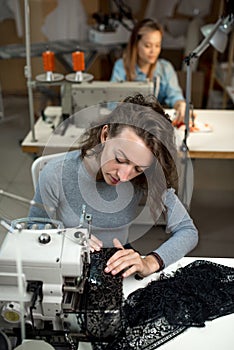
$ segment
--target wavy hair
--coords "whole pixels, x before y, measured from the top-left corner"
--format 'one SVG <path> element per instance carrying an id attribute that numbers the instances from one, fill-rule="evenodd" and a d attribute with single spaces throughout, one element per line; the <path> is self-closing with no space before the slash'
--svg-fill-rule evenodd
<path id="1" fill-rule="evenodd" d="M 131 180 L 135 188 L 146 194 L 148 190 L 149 205 L 154 218 L 158 217 L 158 210 L 163 211 L 163 195 L 166 189 L 173 187 L 177 192 L 178 188 L 177 157 L 177 152 L 175 144 L 174 130 L 169 116 L 164 110 L 153 94 L 144 97 L 141 93 L 136 95 L 125 98 L 110 114 L 103 117 L 96 122 L 91 124 L 91 128 L 87 129 L 79 146 L 83 158 L 92 154 L 100 155 L 102 151 L 101 142 L 100 143 L 102 129 L 104 125 L 108 125 L 108 134 L 110 138 L 118 136 L 124 128 L 129 127 L 143 140 L 145 144 L 151 151 L 154 156 L 154 160 L 151 166 L 143 173 Z"/>
<path id="2" fill-rule="evenodd" d="M 155 20 L 151 19 L 144 19 L 136 24 L 132 31 L 127 47 L 123 55 L 124 68 L 125 68 L 126 73 L 127 81 L 134 81 L 135 79 L 135 68 L 137 63 L 138 55 L 138 48 L 137 50 L 138 43 L 142 37 L 145 33 L 155 31 L 159 31 L 163 37 L 163 30 L 161 26 Z M 153 77 L 153 72 L 155 68 L 156 64 L 156 61 L 153 65 L 152 63 L 147 76 L 151 81 Z"/>

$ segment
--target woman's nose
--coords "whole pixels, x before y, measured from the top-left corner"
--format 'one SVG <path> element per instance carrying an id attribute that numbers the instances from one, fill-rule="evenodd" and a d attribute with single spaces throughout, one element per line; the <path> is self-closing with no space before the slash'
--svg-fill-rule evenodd
<path id="1" fill-rule="evenodd" d="M 128 164 L 125 164 L 121 165 L 121 166 L 118 171 L 118 175 L 119 179 L 121 182 L 125 182 L 129 180 L 130 178 L 131 180 L 132 170 L 132 166 Z"/>

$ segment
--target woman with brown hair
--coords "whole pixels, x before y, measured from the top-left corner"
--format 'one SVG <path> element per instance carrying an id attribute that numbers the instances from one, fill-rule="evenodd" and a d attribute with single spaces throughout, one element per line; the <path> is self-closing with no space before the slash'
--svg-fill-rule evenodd
<path id="1" fill-rule="evenodd" d="M 171 108 L 175 108 L 176 112 L 176 122 L 182 122 L 184 118 L 186 105 L 182 91 L 179 85 L 177 76 L 172 64 L 168 61 L 159 57 L 161 50 L 163 35 L 163 31 L 161 26 L 157 22 L 152 19 L 144 19 L 136 24 L 132 32 L 126 49 L 123 55 L 123 58 L 117 60 L 114 65 L 111 78 L 112 81 L 155 81 L 155 94 L 161 104 Z"/>
<path id="2" fill-rule="evenodd" d="M 84 134 L 78 150 L 72 151 L 49 162 L 41 171 L 38 184 L 33 202 L 42 204 L 46 208 L 54 208 L 54 219 L 62 221 L 65 227 L 77 227 L 80 223 L 80 215 L 84 204 L 87 211 L 92 217 L 92 235 L 90 241 L 90 249 L 94 252 L 106 247 L 115 247 L 120 249 L 108 260 L 105 272 L 115 275 L 121 271 L 123 278 L 135 273 L 143 277 L 160 270 L 183 257 L 196 246 L 198 239 L 198 234 L 192 220 L 176 194 L 178 185 L 177 158 L 177 153 L 174 141 L 174 131 L 170 119 L 154 96 L 145 97 L 139 94 L 127 98 L 108 114 L 98 118 Z M 171 235 L 164 243 L 144 257 L 134 250 L 125 246 L 129 241 L 129 227 L 137 216 L 139 206 L 142 196 L 146 196 L 155 224 L 163 211 L 166 215 L 167 230 Z M 37 206 L 31 208 L 29 217 L 49 217 L 52 211 L 48 213 Z"/>

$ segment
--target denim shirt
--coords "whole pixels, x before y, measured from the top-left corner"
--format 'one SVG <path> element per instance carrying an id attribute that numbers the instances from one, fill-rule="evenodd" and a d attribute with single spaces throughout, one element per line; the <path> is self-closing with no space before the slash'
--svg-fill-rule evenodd
<path id="1" fill-rule="evenodd" d="M 181 100 L 185 100 L 183 95 L 182 90 L 179 85 L 177 75 L 175 70 L 170 62 L 164 59 L 158 59 L 155 70 L 153 75 L 159 83 L 159 90 L 157 96 L 156 96 L 161 104 L 166 105 L 170 108 L 173 108 L 176 101 Z M 123 59 L 118 59 L 115 63 L 113 68 L 112 75 L 110 80 L 118 82 L 126 81 L 126 74 L 123 62 Z M 136 65 L 136 76 L 135 81 L 147 81 L 147 75 L 141 71 L 138 65 Z"/>

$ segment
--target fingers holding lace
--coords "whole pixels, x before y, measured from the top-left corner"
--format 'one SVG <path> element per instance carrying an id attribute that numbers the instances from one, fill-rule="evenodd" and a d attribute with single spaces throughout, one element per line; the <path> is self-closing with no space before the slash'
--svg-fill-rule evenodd
<path id="1" fill-rule="evenodd" d="M 90 251 L 92 252 L 96 251 L 100 251 L 103 246 L 103 245 L 102 241 L 98 239 L 98 238 L 93 235 L 92 234 L 90 240 L 89 238 Z"/>
<path id="2" fill-rule="evenodd" d="M 122 273 L 122 277 L 125 278 L 136 273 L 143 277 L 145 277 L 157 270 L 158 266 L 153 266 L 157 264 L 154 258 L 152 261 L 152 257 L 148 257 L 144 258 L 137 252 L 133 249 L 125 249 L 117 239 L 115 239 L 114 242 L 115 247 L 120 248 L 107 262 L 107 265 L 104 271 L 113 275 L 120 273 Z"/>

